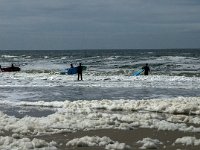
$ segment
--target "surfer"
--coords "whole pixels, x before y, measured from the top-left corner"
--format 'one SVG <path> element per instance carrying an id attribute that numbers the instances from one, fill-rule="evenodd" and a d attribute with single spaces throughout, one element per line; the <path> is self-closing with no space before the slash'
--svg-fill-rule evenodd
<path id="1" fill-rule="evenodd" d="M 68 70 L 68 74 L 73 74 L 73 67 L 74 69 L 73 64 L 70 64 L 70 68 Z"/>
<path id="2" fill-rule="evenodd" d="M 144 75 L 148 75 L 150 71 L 150 69 L 148 65 L 148 63 L 146 63 L 146 65 L 141 68 L 144 69 Z"/>
<path id="3" fill-rule="evenodd" d="M 77 66 L 78 79 L 79 81 L 79 77 L 82 81 L 82 67 L 80 62 L 78 68 Z"/>

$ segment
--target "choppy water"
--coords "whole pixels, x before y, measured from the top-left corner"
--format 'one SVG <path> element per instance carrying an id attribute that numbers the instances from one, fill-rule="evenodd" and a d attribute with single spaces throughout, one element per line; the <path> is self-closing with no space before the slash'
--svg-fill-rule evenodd
<path id="1" fill-rule="evenodd" d="M 195 76 L 199 76 L 199 72 L 200 66 L 199 64 L 200 60 L 200 50 L 196 49 L 190 50 L 183 50 L 88 50 L 54 51 L 1 51 L 0 64 L 5 65 L 10 65 L 10 63 L 14 63 L 21 66 L 23 72 L 54 72 L 66 67 L 68 67 L 70 63 L 77 64 L 81 62 L 88 67 L 88 73 L 93 73 L 96 75 L 115 75 L 122 74 L 126 75 L 134 69 L 140 67 L 146 63 L 150 63 L 154 75 L 155 74 L 176 75 Z"/>
<path id="2" fill-rule="evenodd" d="M 56 50 L 52 51 L 45 50 L 41 51 L 34 51 L 30 50 L 24 51 L 0 51 L 0 64 L 3 66 L 8 66 L 12 63 L 21 67 L 22 71 L 15 73 L 0 73 L 0 100 L 4 102 L 29 101 L 61 101 L 68 100 L 72 101 L 77 100 L 95 100 L 108 99 L 113 100 L 126 99 L 135 100 L 157 98 L 175 97 L 180 96 L 186 97 L 191 96 L 200 96 L 199 90 L 200 86 L 200 50 L 196 49 L 186 49 L 184 50 L 82 50 L 60 51 Z M 71 76 L 67 75 L 60 75 L 59 71 L 70 66 L 70 62 L 76 66 L 79 62 L 88 67 L 83 76 L 84 80 L 79 82 L 78 83 L 76 75 Z M 132 72 L 143 66 L 145 63 L 149 63 L 152 72 L 150 76 L 143 76 L 135 77 L 131 76 Z"/>

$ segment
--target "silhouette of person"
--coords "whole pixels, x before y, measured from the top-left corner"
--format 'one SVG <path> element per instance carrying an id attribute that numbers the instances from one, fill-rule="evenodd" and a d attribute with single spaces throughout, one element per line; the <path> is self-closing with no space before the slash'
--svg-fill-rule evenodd
<path id="1" fill-rule="evenodd" d="M 144 69 L 144 75 L 148 75 L 150 71 L 150 69 L 148 65 L 148 63 L 146 63 L 146 65 L 141 68 Z"/>
<path id="2" fill-rule="evenodd" d="M 14 68 L 14 64 L 11 64 L 11 67 Z"/>
<path id="3" fill-rule="evenodd" d="M 82 81 L 82 66 L 80 62 L 78 68 L 77 66 L 78 79 L 79 81 L 79 77 Z"/>
<path id="4" fill-rule="evenodd" d="M 68 74 L 73 74 L 74 70 L 73 67 L 74 69 L 73 64 L 70 64 L 70 68 L 68 70 Z"/>

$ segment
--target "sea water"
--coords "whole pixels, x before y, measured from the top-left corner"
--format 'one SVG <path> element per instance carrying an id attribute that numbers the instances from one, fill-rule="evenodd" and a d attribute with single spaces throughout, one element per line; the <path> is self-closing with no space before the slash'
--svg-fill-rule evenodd
<path id="1" fill-rule="evenodd" d="M 188 116 L 189 114 L 200 115 L 200 109 L 200 49 L 179 49 L 157 50 L 150 50 L 50 50 L 32 50 L 0 51 L 0 64 L 3 68 L 12 64 L 21 68 L 21 72 L 0 72 L 0 118 L 1 122 L 0 126 L 0 130 L 7 130 L 18 133 L 40 134 L 40 133 L 83 130 L 109 128 L 128 129 L 135 127 L 145 127 L 158 128 L 162 130 L 177 130 L 193 132 L 200 131 L 200 128 L 190 128 L 183 124 L 177 124 L 177 122 L 200 124 L 200 118 L 195 116 Z M 64 69 L 69 68 L 71 63 L 76 66 L 80 63 L 88 68 L 83 73 L 83 81 L 77 81 L 77 75 L 61 75 L 60 72 Z M 150 75 L 146 76 L 142 75 L 138 76 L 133 76 L 132 74 L 146 64 L 148 63 L 151 70 Z M 141 111 L 158 112 L 169 114 L 182 114 L 182 116 L 167 115 L 149 114 L 141 115 L 140 112 L 136 113 L 132 113 L 132 111 Z"/>
<path id="2" fill-rule="evenodd" d="M 112 100 L 118 100 L 122 99 L 127 100 L 136 100 L 157 98 L 176 97 L 180 96 L 187 97 L 200 96 L 199 87 L 200 89 L 200 50 L 196 49 L 188 49 L 180 50 L 173 49 L 171 50 L 64 50 L 36 50 L 29 50 L 23 51 L 19 50 L 13 51 L 1 51 L 0 56 L 0 63 L 2 67 L 11 65 L 12 63 L 21 68 L 21 72 L 13 72 L 7 73 L 3 71 L 0 75 L 0 100 L 4 102 L 13 103 L 20 101 L 62 101 L 67 100 L 71 101 L 80 100 L 101 100 L 105 99 Z M 77 75 L 60 75 L 60 71 L 70 67 L 71 62 L 75 67 L 80 63 L 87 67 L 87 70 L 83 72 L 83 81 L 77 81 Z M 137 77 L 132 76 L 133 72 L 136 71 L 146 64 L 147 62 L 151 69 L 150 76 L 144 76 L 142 75 Z"/>
<path id="3" fill-rule="evenodd" d="M 135 100 L 167 97 L 188 96 L 200 96 L 199 90 L 200 86 L 200 82 L 199 78 L 200 74 L 200 50 L 197 49 L 193 50 L 183 49 L 185 50 L 177 50 L 172 50 L 73 50 L 69 51 L 53 50 L 49 51 L 47 50 L 35 51 L 31 50 L 23 51 L 1 51 L 0 56 L 0 62 L 1 66 L 10 66 L 12 63 L 21 68 L 21 72 L 1 73 L 0 76 L 0 97 L 1 101 L 6 101 L 10 102 L 19 101 L 62 101 L 67 100 L 71 101 L 78 100 L 98 100 L 107 99 L 111 100 L 128 99 L 137 99 Z M 77 75 L 60 75 L 60 71 L 70 67 L 71 62 L 75 67 L 80 63 L 87 67 L 87 70 L 83 72 L 83 81 L 77 81 Z M 150 75 L 136 77 L 132 76 L 133 72 L 145 65 L 147 62 L 151 69 Z"/>

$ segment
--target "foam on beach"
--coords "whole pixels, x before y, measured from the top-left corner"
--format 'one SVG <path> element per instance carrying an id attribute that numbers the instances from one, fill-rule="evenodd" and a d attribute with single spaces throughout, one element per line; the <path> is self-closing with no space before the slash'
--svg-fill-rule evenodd
<path id="1" fill-rule="evenodd" d="M 136 143 L 141 144 L 143 145 L 139 148 L 144 149 L 157 149 L 158 147 L 158 145 L 164 144 L 157 139 L 145 138 L 143 138 L 143 139 L 138 141 L 138 142 Z"/>
<path id="2" fill-rule="evenodd" d="M 193 97 L 185 98 L 181 97 L 179 98 L 161 100 L 153 99 L 155 100 L 131 101 L 127 101 L 123 100 L 119 101 L 104 100 L 100 101 L 76 101 L 72 102 L 68 101 L 62 102 L 22 102 L 17 105 L 33 105 L 51 107 L 57 107 L 57 111 L 54 113 L 45 117 L 36 117 L 26 116 L 22 118 L 17 118 L 13 116 L 9 116 L 1 112 L 0 115 L 0 131 L 10 131 L 15 133 L 26 134 L 33 134 L 50 133 L 71 132 L 79 130 L 86 130 L 109 129 L 119 129 L 128 130 L 140 127 L 145 128 L 155 128 L 159 130 L 179 131 L 190 132 L 200 132 L 200 128 L 192 126 L 188 126 L 187 123 L 200 124 L 200 119 L 195 116 L 190 115 L 199 115 L 200 111 L 200 97 Z M 159 113 L 165 113 L 164 117 Z"/>
<path id="3" fill-rule="evenodd" d="M 66 145 L 68 147 L 92 147 L 96 146 L 101 147 L 105 147 L 105 149 L 110 150 L 121 150 L 130 149 L 130 146 L 125 144 L 126 143 L 119 143 L 118 141 L 114 141 L 110 139 L 111 138 L 105 136 L 103 137 L 95 136 L 91 137 L 87 136 L 85 136 L 81 138 L 76 138 L 67 142 Z"/>
<path id="4" fill-rule="evenodd" d="M 196 146 L 200 145 L 200 139 L 196 139 L 196 137 L 195 137 L 186 136 L 181 138 L 175 139 L 177 140 L 173 143 L 176 144 L 181 144 L 187 146 L 191 145 L 192 146 Z"/>
<path id="5" fill-rule="evenodd" d="M 28 138 L 24 138 L 18 139 L 12 137 L 6 136 L 4 137 L 0 136 L 0 149 L 7 149 L 24 150 L 32 149 L 43 150 L 57 150 L 56 145 L 57 145 L 56 142 L 53 141 L 49 143 L 43 140 L 37 139 L 35 138 L 32 140 Z"/>

